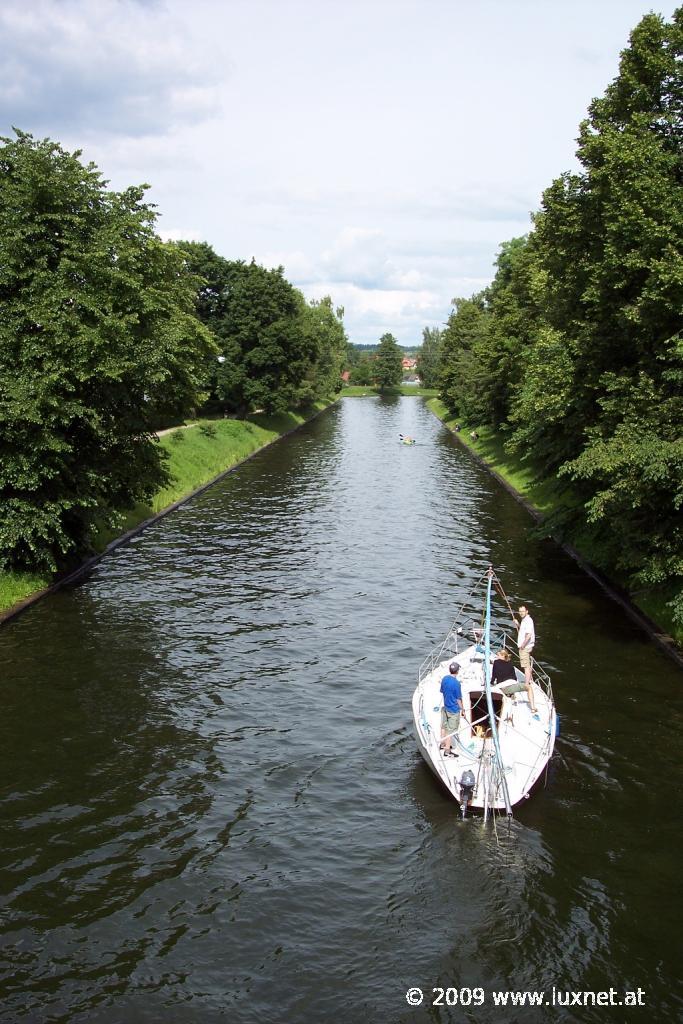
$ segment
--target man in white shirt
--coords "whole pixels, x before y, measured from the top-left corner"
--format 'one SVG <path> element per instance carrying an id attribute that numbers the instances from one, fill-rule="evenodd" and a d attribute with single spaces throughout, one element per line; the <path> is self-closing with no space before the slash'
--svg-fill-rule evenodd
<path id="1" fill-rule="evenodd" d="M 532 687 L 532 660 L 531 655 L 535 642 L 535 630 L 533 621 L 525 605 L 520 605 L 518 611 L 521 620 L 514 620 L 518 628 L 518 645 L 520 664 L 525 674 L 525 683 L 530 707 L 532 714 L 537 714 L 536 710 Z"/>

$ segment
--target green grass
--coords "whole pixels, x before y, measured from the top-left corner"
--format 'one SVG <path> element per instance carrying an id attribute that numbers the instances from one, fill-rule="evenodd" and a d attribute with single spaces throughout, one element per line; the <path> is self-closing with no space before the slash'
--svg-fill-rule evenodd
<path id="1" fill-rule="evenodd" d="M 460 441 L 477 454 L 539 512 L 545 515 L 562 507 L 576 502 L 571 490 L 565 483 L 554 479 L 541 480 L 532 466 L 518 456 L 510 454 L 504 449 L 505 437 L 486 427 L 473 426 L 449 414 L 442 402 L 438 399 L 432 399 L 426 404 L 442 422 L 454 431 L 456 422 L 460 422 L 461 429 L 457 435 Z M 471 438 L 470 432 L 476 432 L 478 436 L 476 440 Z"/>
<path id="2" fill-rule="evenodd" d="M 461 442 L 477 454 L 544 517 L 569 506 L 576 506 L 578 498 L 564 482 L 553 479 L 542 480 L 530 465 L 504 449 L 505 436 L 488 428 L 466 423 L 451 415 L 441 401 L 435 398 L 427 403 L 432 412 L 453 431 L 458 421 L 461 428 L 457 435 Z M 609 564 L 591 532 L 588 528 L 567 538 L 586 560 L 606 574 L 628 593 L 631 601 L 683 647 L 683 626 L 674 622 L 671 610 L 666 604 L 674 597 L 674 587 L 634 591 L 626 579 Z M 479 437 L 474 441 L 469 434 L 474 431 Z"/>
<path id="3" fill-rule="evenodd" d="M 683 647 L 683 626 L 672 621 L 671 610 L 667 605 L 675 596 L 674 587 L 667 587 L 658 592 L 636 593 L 631 595 L 634 601 L 655 623 L 660 624 L 665 631 L 676 641 L 679 646 Z"/>
<path id="4" fill-rule="evenodd" d="M 158 444 L 168 455 L 167 467 L 171 475 L 171 481 L 156 493 L 149 503 L 139 503 L 132 509 L 125 512 L 117 528 L 101 527 L 94 540 L 95 550 L 101 553 L 112 540 L 181 499 L 278 437 L 282 431 L 265 428 L 249 421 L 225 420 L 201 420 L 186 428 L 181 427 L 161 437 Z"/>
<path id="5" fill-rule="evenodd" d="M 382 394 L 389 395 L 396 395 L 422 397 L 432 398 L 438 394 L 438 390 L 425 388 L 413 385 L 403 384 L 397 387 L 382 390 L 372 386 L 351 385 L 345 386 L 340 394 L 340 397 L 352 397 L 375 396 Z"/>
<path id="6" fill-rule="evenodd" d="M 50 585 L 52 578 L 49 573 L 41 574 L 2 572 L 0 576 L 0 610 L 7 609 L 18 603 L 36 592 L 44 589 Z"/>
<path id="7" fill-rule="evenodd" d="M 178 429 L 161 437 L 159 443 L 169 455 L 168 467 L 171 477 L 171 482 L 157 493 L 149 504 L 139 504 L 127 513 L 119 530 L 103 529 L 98 533 L 95 543 L 96 550 L 101 551 L 116 537 L 166 508 L 245 459 L 256 451 L 305 422 L 312 414 L 325 408 L 330 402 L 318 402 L 308 413 L 252 414 L 245 420 L 223 419 L 200 420 L 189 427 Z"/>
<path id="8" fill-rule="evenodd" d="M 94 540 L 95 551 L 101 553 L 112 540 L 186 496 L 284 434 L 300 425 L 330 404 L 332 400 L 318 402 L 307 413 L 255 414 L 244 420 L 223 419 L 201 420 L 186 428 L 179 428 L 161 437 L 158 443 L 169 455 L 168 467 L 171 477 L 169 484 L 156 493 L 149 503 L 140 503 L 123 514 L 116 529 L 101 527 Z M 5 610 L 32 594 L 49 586 L 55 577 L 49 573 L 39 574 L 0 572 L 0 610 Z"/>

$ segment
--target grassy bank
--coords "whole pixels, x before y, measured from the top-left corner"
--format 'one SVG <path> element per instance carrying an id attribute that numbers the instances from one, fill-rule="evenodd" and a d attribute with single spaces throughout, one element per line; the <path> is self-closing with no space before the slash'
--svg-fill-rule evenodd
<path id="1" fill-rule="evenodd" d="M 542 516 L 547 516 L 565 507 L 576 504 L 577 499 L 565 482 L 556 480 L 541 480 L 530 465 L 505 451 L 503 436 L 488 428 L 465 423 L 461 420 L 458 438 L 490 466 Z M 601 570 L 628 593 L 633 603 L 655 622 L 682 647 L 683 645 L 683 627 L 673 621 L 671 610 L 666 604 L 674 597 L 674 588 L 659 588 L 655 590 L 634 590 L 622 576 L 606 563 L 587 529 L 585 534 L 567 538 L 577 551 L 589 562 Z M 458 418 L 450 415 L 441 401 L 433 397 L 427 406 L 453 431 Z M 478 436 L 473 439 L 470 432 L 475 432 Z"/>
<path id="2" fill-rule="evenodd" d="M 548 514 L 563 504 L 571 502 L 571 490 L 565 486 L 560 486 L 557 480 L 539 480 L 532 467 L 518 457 L 508 454 L 504 447 L 504 438 L 489 428 L 469 425 L 460 420 L 461 429 L 458 433 L 459 440 L 485 460 L 487 464 L 504 478 L 538 512 L 542 515 Z M 443 403 L 435 397 L 426 404 L 450 429 L 454 430 L 459 418 L 450 415 Z M 472 431 L 478 435 L 474 440 L 470 435 Z"/>
<path id="3" fill-rule="evenodd" d="M 94 540 L 95 553 L 101 553 L 112 540 L 181 499 L 266 445 L 309 419 L 313 413 L 326 407 L 330 402 L 319 402 L 307 414 L 290 412 L 271 416 L 256 413 L 245 420 L 220 419 L 216 420 L 201 420 L 187 428 L 179 428 L 163 435 L 158 442 L 168 454 L 168 466 L 171 477 L 170 483 L 156 494 L 149 503 L 140 503 L 123 515 L 117 529 L 102 529 Z M 54 581 L 54 576 L 48 573 L 6 573 L 0 573 L 0 611 L 8 609 L 37 591 L 44 589 Z"/>
<path id="4" fill-rule="evenodd" d="M 346 386 L 342 391 L 340 397 L 361 397 L 366 396 L 389 395 L 424 397 L 430 398 L 434 397 L 438 394 L 437 390 L 419 387 L 414 385 L 403 384 L 397 387 L 380 390 L 381 389 L 372 386 L 350 385 Z"/>

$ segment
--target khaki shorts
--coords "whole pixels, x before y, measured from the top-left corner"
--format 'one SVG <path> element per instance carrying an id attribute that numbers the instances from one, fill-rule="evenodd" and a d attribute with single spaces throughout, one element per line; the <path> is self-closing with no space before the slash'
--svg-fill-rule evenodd
<path id="1" fill-rule="evenodd" d="M 520 692 L 526 692 L 526 684 L 518 682 L 512 682 L 514 683 L 506 684 L 500 687 L 502 693 L 506 695 L 511 695 Z"/>
<path id="2" fill-rule="evenodd" d="M 524 649 L 519 651 L 520 666 L 524 669 L 532 667 L 533 661 L 530 650 Z"/>
<path id="3" fill-rule="evenodd" d="M 460 720 L 460 712 L 455 713 L 447 711 L 445 708 L 442 708 L 441 715 L 441 719 L 442 729 L 444 733 L 449 734 L 457 732 Z"/>

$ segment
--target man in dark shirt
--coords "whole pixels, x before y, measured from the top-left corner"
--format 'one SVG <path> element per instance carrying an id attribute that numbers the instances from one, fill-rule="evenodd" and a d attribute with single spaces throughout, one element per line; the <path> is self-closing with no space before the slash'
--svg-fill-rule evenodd
<path id="1" fill-rule="evenodd" d="M 452 738 L 459 728 L 460 716 L 463 707 L 462 702 L 462 693 L 461 684 L 457 677 L 460 666 L 457 662 L 452 662 L 449 666 L 449 673 L 442 678 L 440 690 L 443 696 L 444 704 L 442 710 L 441 724 L 442 746 L 445 756 L 458 756 L 451 748 Z"/>

